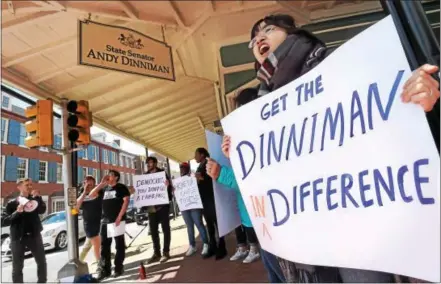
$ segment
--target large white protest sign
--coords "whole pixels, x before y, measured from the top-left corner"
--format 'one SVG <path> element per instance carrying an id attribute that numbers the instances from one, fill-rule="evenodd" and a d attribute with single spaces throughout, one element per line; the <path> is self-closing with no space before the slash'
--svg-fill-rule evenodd
<path id="1" fill-rule="evenodd" d="M 169 204 L 169 200 L 167 190 L 167 186 L 165 185 L 166 179 L 165 172 L 164 171 L 156 173 L 141 175 L 134 175 L 133 182 L 135 191 L 134 202 L 135 207 L 138 208 L 145 206 L 159 205 L 164 204 Z"/>
<path id="2" fill-rule="evenodd" d="M 231 162 L 253 224 L 263 248 L 283 258 L 301 263 L 382 271 L 409 276 L 435 282 L 440 282 L 440 160 L 421 105 L 402 103 L 400 97 L 402 85 L 412 75 L 391 17 L 387 17 L 344 44 L 314 69 L 295 81 L 237 110 L 222 120 L 223 129 L 231 138 Z"/>
<path id="3" fill-rule="evenodd" d="M 197 181 L 195 177 L 187 176 L 183 176 L 173 180 L 173 185 L 175 189 L 174 194 L 180 211 L 184 211 L 192 209 L 203 209 L 202 203 L 197 184 Z"/>
<path id="4" fill-rule="evenodd" d="M 226 235 L 241 224 L 240 215 L 238 209 L 236 193 L 231 189 L 215 181 L 213 181 L 214 192 L 216 208 L 216 213 L 218 225 L 219 235 L 221 237 Z M 221 165 L 231 167 L 229 160 L 224 156 L 221 150 L 222 136 L 206 130 L 206 136 L 208 148 L 211 158 L 217 161 Z"/>

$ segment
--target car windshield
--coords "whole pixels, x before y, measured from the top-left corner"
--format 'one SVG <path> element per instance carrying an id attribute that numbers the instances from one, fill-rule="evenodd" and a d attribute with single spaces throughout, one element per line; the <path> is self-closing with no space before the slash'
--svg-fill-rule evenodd
<path id="1" fill-rule="evenodd" d="M 56 223 L 65 221 L 66 220 L 66 216 L 65 212 L 60 212 L 58 213 L 52 214 L 47 216 L 42 220 L 42 224 L 44 225 Z"/>

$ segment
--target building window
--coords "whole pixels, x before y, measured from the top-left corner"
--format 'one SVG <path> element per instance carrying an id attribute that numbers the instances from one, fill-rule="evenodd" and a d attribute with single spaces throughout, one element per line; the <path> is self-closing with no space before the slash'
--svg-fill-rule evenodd
<path id="1" fill-rule="evenodd" d="M 57 149 L 61 149 L 62 147 L 62 139 L 61 134 L 56 134 L 54 138 L 54 148 Z"/>
<path id="2" fill-rule="evenodd" d="M 126 173 L 127 177 L 127 185 L 130 186 L 132 185 L 132 181 L 131 174 L 130 173 Z"/>
<path id="3" fill-rule="evenodd" d="M 65 206 L 64 201 L 63 199 L 57 199 L 59 198 L 52 200 L 52 213 L 63 211 L 65 210 Z"/>
<path id="4" fill-rule="evenodd" d="M 25 139 L 27 136 L 27 132 L 26 132 L 24 124 L 20 124 L 20 130 L 19 145 L 24 146 L 25 144 Z"/>
<path id="5" fill-rule="evenodd" d="M 92 148 L 92 157 L 89 158 L 94 161 L 98 161 L 97 148 L 97 147 L 93 145 L 91 146 Z"/>
<path id="6" fill-rule="evenodd" d="M 125 178 L 124 173 L 120 173 L 120 178 L 119 183 L 124 184 L 125 184 Z"/>
<path id="7" fill-rule="evenodd" d="M 112 164 L 115 165 L 117 164 L 116 152 L 112 151 L 111 153 L 112 157 Z"/>
<path id="8" fill-rule="evenodd" d="M 28 174 L 28 159 L 18 158 L 17 167 L 17 179 L 27 178 Z"/>
<path id="9" fill-rule="evenodd" d="M 108 151 L 105 149 L 103 149 L 103 162 L 106 164 L 110 163 L 108 161 Z"/>
<path id="10" fill-rule="evenodd" d="M 62 169 L 62 165 L 61 163 L 57 163 L 57 183 L 62 183 L 63 181 Z"/>
<path id="11" fill-rule="evenodd" d="M 2 94 L 2 108 L 4 108 L 9 109 L 10 107 L 10 99 L 9 97 Z"/>
<path id="12" fill-rule="evenodd" d="M 87 167 L 83 167 L 82 170 L 82 176 L 84 180 L 87 175 L 88 175 L 88 171 Z M 81 182 L 82 184 L 82 181 Z"/>
<path id="13" fill-rule="evenodd" d="M 95 179 L 96 183 L 100 182 L 98 180 L 98 170 L 94 168 L 92 174 Z"/>
<path id="14" fill-rule="evenodd" d="M 44 161 L 40 161 L 39 164 L 39 181 L 43 182 L 47 182 L 47 166 L 48 162 Z"/>
<path id="15" fill-rule="evenodd" d="M 121 155 L 120 158 L 120 166 L 123 167 L 124 167 L 124 161 L 125 157 Z"/>
<path id="16" fill-rule="evenodd" d="M 7 138 L 8 128 L 9 120 L 5 119 L 6 118 L 1 118 L 1 142 L 7 142 Z"/>

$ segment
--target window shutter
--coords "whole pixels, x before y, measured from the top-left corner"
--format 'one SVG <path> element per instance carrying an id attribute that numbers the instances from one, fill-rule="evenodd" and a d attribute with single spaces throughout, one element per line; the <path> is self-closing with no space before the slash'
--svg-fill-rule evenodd
<path id="1" fill-rule="evenodd" d="M 80 184 L 82 184 L 84 178 L 83 175 L 82 167 L 78 167 L 78 179 L 77 183 Z"/>
<path id="2" fill-rule="evenodd" d="M 79 160 L 80 158 L 83 159 L 84 157 L 84 151 L 83 150 L 79 150 L 78 152 L 77 150 L 78 156 Z"/>
<path id="3" fill-rule="evenodd" d="M 48 165 L 49 170 L 48 175 L 48 182 L 55 183 L 57 182 L 57 163 L 55 162 L 49 162 Z"/>
<path id="4" fill-rule="evenodd" d="M 34 159 L 30 159 L 29 162 L 29 170 L 28 168 L 29 173 L 28 176 L 34 181 L 38 181 L 39 179 L 39 160 Z"/>
<path id="5" fill-rule="evenodd" d="M 19 144 L 20 134 L 20 123 L 17 121 L 11 119 L 10 121 L 9 119 L 8 136 L 8 140 L 7 140 L 9 144 L 13 144 L 17 145 Z"/>
<path id="6" fill-rule="evenodd" d="M 17 172 L 18 158 L 13 156 L 6 156 L 5 165 L 5 170 L 4 177 L 5 181 L 12 181 L 16 182 L 17 180 Z"/>
<path id="7" fill-rule="evenodd" d="M 87 154 L 88 160 L 93 160 L 93 152 L 92 145 L 88 145 L 87 150 Z"/>

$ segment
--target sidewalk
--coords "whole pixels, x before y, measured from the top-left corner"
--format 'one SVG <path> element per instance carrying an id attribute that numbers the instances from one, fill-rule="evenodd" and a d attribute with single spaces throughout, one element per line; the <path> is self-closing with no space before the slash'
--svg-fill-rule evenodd
<path id="1" fill-rule="evenodd" d="M 199 239 L 197 240 L 198 252 L 190 257 L 184 257 L 185 253 L 188 248 L 188 241 L 186 227 L 182 217 L 181 216 L 171 221 L 172 238 L 171 245 L 171 258 L 168 262 L 161 264 L 159 262 L 149 265 L 145 265 L 147 276 L 145 280 L 138 280 L 138 282 L 157 282 L 161 283 L 188 282 L 220 282 L 235 283 L 239 282 L 246 283 L 267 282 L 267 275 L 260 260 L 250 264 L 244 264 L 241 262 L 233 262 L 229 261 L 229 257 L 235 252 L 236 245 L 234 232 L 226 237 L 228 252 L 228 256 L 222 260 L 216 261 L 212 258 L 205 260 L 200 256 L 201 248 L 201 243 Z M 127 282 L 133 282 L 137 280 L 140 261 L 146 260 L 153 254 L 153 250 L 150 236 L 147 236 L 147 228 L 144 233 L 126 250 L 125 269 L 124 275 L 118 278 L 107 278 L 102 283 Z M 96 271 L 96 265 L 90 266 L 90 271 Z M 160 234 L 161 243 L 164 235 Z"/>

